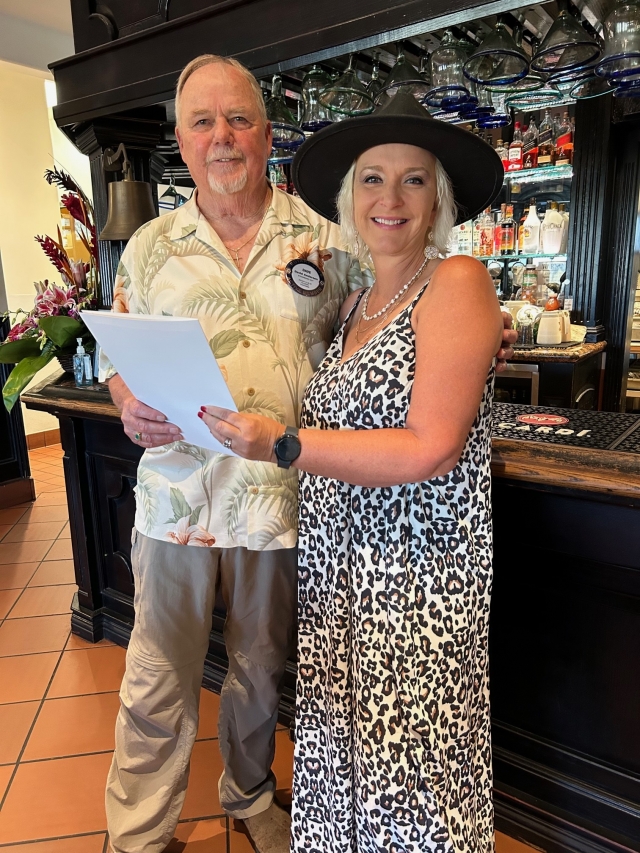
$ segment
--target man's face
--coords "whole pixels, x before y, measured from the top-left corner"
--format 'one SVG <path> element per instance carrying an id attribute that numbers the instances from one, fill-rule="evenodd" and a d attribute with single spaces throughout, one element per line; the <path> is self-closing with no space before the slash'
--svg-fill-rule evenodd
<path id="1" fill-rule="evenodd" d="M 213 64 L 198 69 L 188 79 L 181 93 L 180 119 L 176 134 L 182 157 L 189 169 L 194 182 L 201 192 L 223 195 L 245 192 L 249 193 L 265 180 L 267 160 L 271 149 L 271 125 L 263 122 L 257 107 L 254 93 L 248 81 L 234 68 L 220 64 Z"/>

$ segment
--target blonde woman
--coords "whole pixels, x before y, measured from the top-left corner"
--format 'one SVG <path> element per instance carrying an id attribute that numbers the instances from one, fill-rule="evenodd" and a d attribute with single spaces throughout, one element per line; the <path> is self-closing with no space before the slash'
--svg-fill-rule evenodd
<path id="1" fill-rule="evenodd" d="M 309 853 L 418 853 L 488 853 L 494 849 L 487 647 L 491 577 L 490 420 L 495 354 L 502 336 L 502 319 L 495 292 L 484 266 L 470 257 L 441 258 L 453 223 L 471 217 L 489 204 L 502 182 L 502 165 L 491 148 L 459 128 L 434 121 L 411 96 L 398 95 L 378 114 L 333 125 L 308 140 L 298 154 L 293 172 L 301 198 L 327 218 L 336 218 L 335 196 L 345 238 L 355 253 L 370 256 L 376 277 L 373 287 L 352 295 L 342 308 L 343 325 L 307 389 L 299 432 L 269 419 L 207 407 L 202 415 L 214 434 L 242 456 L 300 469 L 298 680 L 292 850 Z"/>

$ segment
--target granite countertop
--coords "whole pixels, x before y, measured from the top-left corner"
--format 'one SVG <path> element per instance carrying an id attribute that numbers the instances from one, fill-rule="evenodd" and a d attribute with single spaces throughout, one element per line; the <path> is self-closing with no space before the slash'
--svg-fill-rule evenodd
<path id="1" fill-rule="evenodd" d="M 537 347 L 529 349 L 516 350 L 514 356 L 510 361 L 514 363 L 518 362 L 523 363 L 562 362 L 574 363 L 605 350 L 607 345 L 605 341 L 595 343 L 584 343 L 571 347 L 564 348 L 544 347 Z"/>

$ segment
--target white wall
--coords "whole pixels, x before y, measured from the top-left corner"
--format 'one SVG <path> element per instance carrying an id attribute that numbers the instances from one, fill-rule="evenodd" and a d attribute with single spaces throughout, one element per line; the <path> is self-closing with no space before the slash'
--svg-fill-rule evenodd
<path id="1" fill-rule="evenodd" d="M 0 60 L 0 220 L 0 246 L 9 310 L 32 308 L 34 295 L 33 281 L 47 279 L 60 282 L 60 277 L 35 241 L 35 235 L 55 235 L 59 220 L 59 192 L 44 180 L 44 171 L 56 162 L 73 175 L 89 194 L 91 189 L 87 158 L 80 154 L 53 123 L 45 92 L 45 78 L 50 75 Z M 45 413 L 23 410 L 27 434 L 57 428 L 57 419 Z M 48 370 L 40 373 L 33 382 L 39 382 L 59 368 L 55 360 Z"/>

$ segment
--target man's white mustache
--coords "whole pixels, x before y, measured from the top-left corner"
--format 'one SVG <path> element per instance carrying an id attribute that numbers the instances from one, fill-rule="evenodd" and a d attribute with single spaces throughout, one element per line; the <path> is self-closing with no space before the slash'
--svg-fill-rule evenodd
<path id="1" fill-rule="evenodd" d="M 244 157 L 241 151 L 230 147 L 226 148 L 222 147 L 207 155 L 206 161 L 206 165 L 209 165 L 214 162 L 224 159 L 229 159 L 244 160 Z"/>

